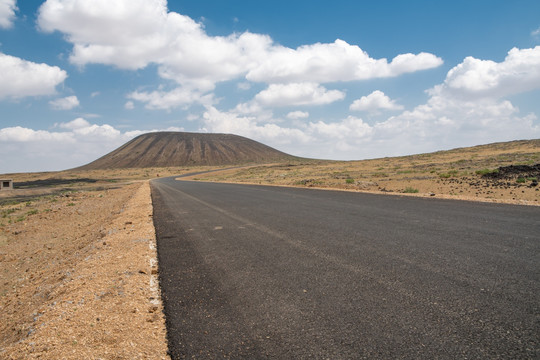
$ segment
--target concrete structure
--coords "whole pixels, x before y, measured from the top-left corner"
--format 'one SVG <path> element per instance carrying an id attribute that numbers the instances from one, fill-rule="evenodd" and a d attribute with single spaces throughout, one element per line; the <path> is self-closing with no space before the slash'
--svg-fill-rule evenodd
<path id="1" fill-rule="evenodd" d="M 7 190 L 13 190 L 13 180 L 7 179 L 0 179 L 0 191 Z"/>

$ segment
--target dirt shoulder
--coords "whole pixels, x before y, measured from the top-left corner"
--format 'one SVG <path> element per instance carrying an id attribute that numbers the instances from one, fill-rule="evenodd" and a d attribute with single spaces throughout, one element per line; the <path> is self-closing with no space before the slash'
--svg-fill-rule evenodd
<path id="1" fill-rule="evenodd" d="M 157 265 L 149 183 L 145 181 L 107 190 L 77 191 L 41 197 L 32 201 L 2 205 L 0 223 L 0 271 L 2 275 L 0 286 L 0 357 L 8 359 L 48 358 L 53 359 L 167 359 L 166 333 L 157 279 Z"/>

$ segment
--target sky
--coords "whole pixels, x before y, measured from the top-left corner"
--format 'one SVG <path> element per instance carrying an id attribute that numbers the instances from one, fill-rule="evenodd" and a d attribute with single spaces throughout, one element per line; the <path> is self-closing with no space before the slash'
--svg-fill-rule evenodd
<path id="1" fill-rule="evenodd" d="M 444 0 L 378 1 L 346 0 L 321 1 L 307 0 L 180 0 L 0 0 L 0 173 L 53 171 L 82 166 L 108 153 L 138 135 L 152 131 L 180 131 L 235 134 L 251 138 L 293 155 L 320 159 L 355 160 L 430 152 L 502 141 L 540 138 L 540 0 Z"/>

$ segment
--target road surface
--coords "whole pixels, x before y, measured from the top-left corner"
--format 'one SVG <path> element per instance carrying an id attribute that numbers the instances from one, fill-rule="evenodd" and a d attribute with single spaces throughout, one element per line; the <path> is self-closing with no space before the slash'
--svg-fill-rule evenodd
<path id="1" fill-rule="evenodd" d="M 161 284 L 167 322 L 169 347 L 172 358 L 319 359 L 447 359 L 540 358 L 540 208 L 319 190 L 180 181 L 164 178 L 151 182 L 157 237 Z"/>

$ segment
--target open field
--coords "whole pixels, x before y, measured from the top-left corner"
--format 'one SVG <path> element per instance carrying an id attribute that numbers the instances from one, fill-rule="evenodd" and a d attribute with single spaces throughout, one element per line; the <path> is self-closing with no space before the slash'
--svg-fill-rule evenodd
<path id="1" fill-rule="evenodd" d="M 423 196 L 432 196 L 446 198 L 481 201 L 501 202 L 537 205 L 540 200 L 540 186 L 537 186 L 540 173 L 533 165 L 540 163 L 540 140 L 531 140 L 495 144 L 410 156 L 359 161 L 302 161 L 251 167 L 195 176 L 196 180 L 323 188 Z M 524 169 L 510 173 L 498 172 L 499 167 L 507 167 L 514 165 L 524 165 Z"/>
<path id="2" fill-rule="evenodd" d="M 227 167 L 169 167 L 137 169 L 73 171 L 0 175 L 14 180 L 16 190 L 0 192 L 0 271 L 2 278 L 0 285 L 0 357 L 13 359 L 32 358 L 87 358 L 92 350 L 95 356 L 122 358 L 167 358 L 164 323 L 153 277 L 156 271 L 151 202 L 147 179 L 211 170 L 219 170 Z M 396 194 L 538 205 L 540 197 L 539 187 L 540 139 L 488 145 L 413 156 L 347 162 L 308 160 L 289 161 L 285 163 L 249 166 L 192 177 L 199 180 L 323 188 Z M 159 349 L 150 356 L 151 349 Z"/>

